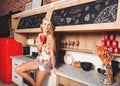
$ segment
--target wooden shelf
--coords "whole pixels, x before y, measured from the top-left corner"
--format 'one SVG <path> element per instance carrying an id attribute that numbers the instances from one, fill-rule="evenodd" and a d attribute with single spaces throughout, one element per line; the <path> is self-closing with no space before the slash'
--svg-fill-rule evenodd
<path id="1" fill-rule="evenodd" d="M 62 26 L 58 26 L 55 28 L 55 32 L 102 32 L 105 31 L 103 32 L 108 31 L 113 31 L 114 28 L 114 31 L 120 31 L 120 26 L 118 26 L 119 22 L 117 20 L 116 22 L 108 23 L 92 24 L 87 24 L 79 25 L 65 26 L 60 27 Z M 102 27 L 103 26 L 105 27 Z"/>
<path id="2" fill-rule="evenodd" d="M 120 54 L 120 53 L 118 54 L 110 54 L 113 56 L 118 56 L 119 58 Z"/>
<path id="3" fill-rule="evenodd" d="M 94 54 L 95 53 L 91 50 L 78 49 L 73 49 L 65 48 L 61 48 L 58 50 L 63 50 L 74 51 L 81 52 Z M 112 55 L 114 57 L 118 56 L 119 57 L 120 57 L 120 53 L 118 54 L 109 54 Z"/>
<path id="4" fill-rule="evenodd" d="M 30 29 L 19 29 L 14 31 L 14 33 L 37 33 L 41 32 L 41 29 L 37 28 L 33 28 L 35 29 L 32 28 Z"/>
<path id="5" fill-rule="evenodd" d="M 25 46 L 32 46 L 36 47 L 35 43 L 34 45 L 28 44 Z"/>
<path id="6" fill-rule="evenodd" d="M 64 50 L 73 51 L 82 52 L 89 53 L 93 53 L 92 50 L 88 50 L 78 49 L 74 49 L 70 48 L 72 49 L 66 48 L 61 48 L 58 50 Z"/>

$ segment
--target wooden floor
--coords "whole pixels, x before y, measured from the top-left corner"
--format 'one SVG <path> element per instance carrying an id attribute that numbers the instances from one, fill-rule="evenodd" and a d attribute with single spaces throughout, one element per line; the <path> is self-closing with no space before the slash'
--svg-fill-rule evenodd
<path id="1" fill-rule="evenodd" d="M 0 86 L 18 86 L 14 84 L 13 82 L 13 84 L 9 84 L 3 83 L 1 80 L 0 82 Z"/>

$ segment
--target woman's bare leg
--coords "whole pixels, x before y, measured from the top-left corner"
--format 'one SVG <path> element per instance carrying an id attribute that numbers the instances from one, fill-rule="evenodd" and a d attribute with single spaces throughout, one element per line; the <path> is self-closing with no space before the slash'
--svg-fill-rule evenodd
<path id="1" fill-rule="evenodd" d="M 35 82 L 32 77 L 28 74 L 28 71 L 37 70 L 38 68 L 38 66 L 34 60 L 23 64 L 16 67 L 15 71 L 25 79 L 30 82 L 33 86 L 35 86 Z"/>
<path id="2" fill-rule="evenodd" d="M 47 71 L 42 71 L 38 70 L 36 78 L 36 85 L 34 86 L 42 86 L 43 83 L 47 76 L 48 76 L 49 72 L 50 71 L 45 70 Z"/>

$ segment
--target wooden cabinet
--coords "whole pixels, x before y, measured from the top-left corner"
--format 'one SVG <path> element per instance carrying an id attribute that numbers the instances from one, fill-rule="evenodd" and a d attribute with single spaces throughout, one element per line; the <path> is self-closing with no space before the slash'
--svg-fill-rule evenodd
<path id="1" fill-rule="evenodd" d="M 74 81 L 64 77 L 57 75 L 57 85 L 55 86 L 87 86 L 87 85 Z"/>

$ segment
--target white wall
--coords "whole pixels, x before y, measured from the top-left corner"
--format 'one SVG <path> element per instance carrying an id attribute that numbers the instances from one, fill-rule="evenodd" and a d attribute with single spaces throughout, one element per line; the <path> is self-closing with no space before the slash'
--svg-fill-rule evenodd
<path id="1" fill-rule="evenodd" d="M 42 0 L 32 0 L 32 8 L 31 6 L 32 10 L 34 8 L 40 7 L 42 2 Z"/>
<path id="2" fill-rule="evenodd" d="M 75 51 L 77 52 L 73 51 L 67 51 L 66 54 L 70 54 L 74 57 L 74 61 L 88 62 L 94 63 L 92 64 L 95 66 L 95 70 L 97 70 L 97 68 L 101 68 L 102 64 L 102 63 L 98 56 L 94 54 L 87 53 L 79 52 Z M 115 61 L 116 60 L 120 62 L 120 57 L 116 57 Z"/>

